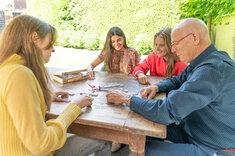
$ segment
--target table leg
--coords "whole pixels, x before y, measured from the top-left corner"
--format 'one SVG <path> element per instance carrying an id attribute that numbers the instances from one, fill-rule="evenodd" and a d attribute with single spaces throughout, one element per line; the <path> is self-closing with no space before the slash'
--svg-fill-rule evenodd
<path id="1" fill-rule="evenodd" d="M 146 137 L 143 135 L 134 134 L 130 134 L 129 137 L 129 142 L 130 156 L 144 156 L 145 154 L 145 147 Z"/>

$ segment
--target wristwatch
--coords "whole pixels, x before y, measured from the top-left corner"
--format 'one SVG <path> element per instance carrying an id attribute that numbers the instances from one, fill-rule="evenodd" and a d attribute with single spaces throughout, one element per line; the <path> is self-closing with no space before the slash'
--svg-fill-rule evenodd
<path id="1" fill-rule="evenodd" d="M 129 101 L 132 97 L 132 95 L 127 94 L 125 97 L 125 102 L 123 102 L 127 105 Z"/>

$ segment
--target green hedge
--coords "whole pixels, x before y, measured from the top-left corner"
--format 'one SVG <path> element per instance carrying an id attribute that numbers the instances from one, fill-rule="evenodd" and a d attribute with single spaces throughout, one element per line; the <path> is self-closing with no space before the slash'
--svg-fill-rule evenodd
<path id="1" fill-rule="evenodd" d="M 172 27 L 180 21 L 177 14 L 179 2 L 175 0 L 152 0 L 154 1 L 146 0 L 74 0 L 28 0 L 27 3 L 28 13 L 44 20 L 50 23 L 56 27 L 59 35 L 57 44 L 68 47 L 82 48 L 86 48 L 94 50 L 102 49 L 107 32 L 111 27 L 116 26 L 122 28 L 127 38 L 128 46 L 135 48 L 139 52 L 143 54 L 148 54 L 152 51 L 153 39 L 154 34 L 159 30 L 167 26 Z"/>

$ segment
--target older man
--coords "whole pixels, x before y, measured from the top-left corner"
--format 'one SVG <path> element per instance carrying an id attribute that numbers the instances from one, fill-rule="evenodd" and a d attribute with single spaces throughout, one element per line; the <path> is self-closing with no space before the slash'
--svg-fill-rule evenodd
<path id="1" fill-rule="evenodd" d="M 224 52 L 218 51 L 210 41 L 208 30 L 204 22 L 198 19 L 192 18 L 188 18 L 180 22 L 172 31 L 172 51 L 176 53 L 180 60 L 191 64 L 179 75 L 165 80 L 153 86 L 148 87 L 141 89 L 141 98 L 133 96 L 129 96 L 122 92 L 114 91 L 107 93 L 107 101 L 111 103 L 126 103 L 132 110 L 150 120 L 167 125 L 167 139 L 174 143 L 164 142 L 153 138 L 147 139 L 146 146 L 146 156 L 154 155 L 167 156 L 183 155 L 187 156 L 214 155 L 235 155 L 235 67 L 235 62 Z M 163 100 L 151 100 L 159 92 L 168 92 L 168 96 Z"/>

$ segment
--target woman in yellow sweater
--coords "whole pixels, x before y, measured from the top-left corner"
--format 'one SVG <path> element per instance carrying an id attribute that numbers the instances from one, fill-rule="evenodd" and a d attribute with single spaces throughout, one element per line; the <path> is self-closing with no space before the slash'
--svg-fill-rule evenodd
<path id="1" fill-rule="evenodd" d="M 54 50 L 53 44 L 56 37 L 56 31 L 54 27 L 34 17 L 26 15 L 22 15 L 13 19 L 2 32 L 0 40 L 0 98 L 0 155 L 5 156 L 22 156 L 39 155 L 43 156 L 56 154 L 54 155 L 87 155 L 94 152 L 98 155 L 110 155 L 110 142 L 99 140 L 81 137 L 74 135 L 66 140 L 66 132 L 68 127 L 78 116 L 81 112 L 81 108 L 92 105 L 92 98 L 88 96 L 80 96 L 66 107 L 63 113 L 56 119 L 45 121 L 46 111 L 50 109 L 50 105 L 53 98 L 50 90 L 48 87 L 49 76 L 43 64 L 49 61 L 51 54 Z"/>

